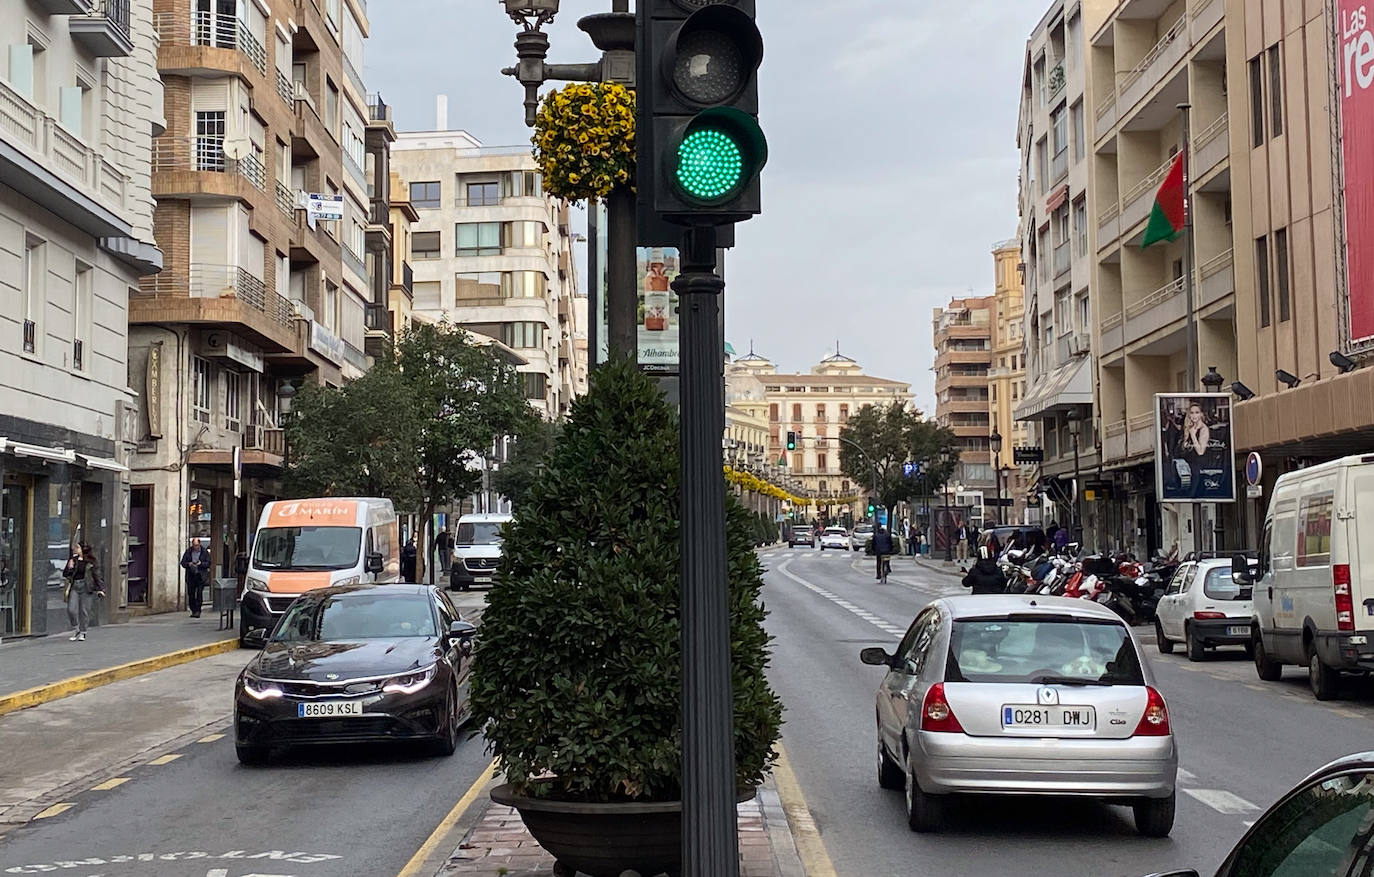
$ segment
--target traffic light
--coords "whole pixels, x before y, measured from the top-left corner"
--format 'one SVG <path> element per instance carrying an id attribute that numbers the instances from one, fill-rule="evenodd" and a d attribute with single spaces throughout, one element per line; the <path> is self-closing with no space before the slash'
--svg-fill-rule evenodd
<path id="1" fill-rule="evenodd" d="M 755 0 L 640 0 L 636 130 L 641 244 L 656 234 L 661 220 L 684 226 L 719 226 L 745 220 L 761 212 L 759 174 L 767 160 L 767 142 L 758 122 L 757 72 L 763 57 L 763 41 L 755 21 Z"/>
<path id="2" fill-rule="evenodd" d="M 787 433 L 787 440 L 786 447 L 788 451 L 795 451 L 797 447 L 797 434 L 794 430 Z"/>
<path id="3" fill-rule="evenodd" d="M 867 512 L 870 517 L 874 515 L 876 508 L 875 504 L 871 499 L 867 506 Z"/>

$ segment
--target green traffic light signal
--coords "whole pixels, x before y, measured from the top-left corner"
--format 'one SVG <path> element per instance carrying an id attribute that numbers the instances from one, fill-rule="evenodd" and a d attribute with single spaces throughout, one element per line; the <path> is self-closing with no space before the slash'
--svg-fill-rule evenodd
<path id="1" fill-rule="evenodd" d="M 731 107 L 716 107 L 697 113 L 684 128 L 675 150 L 670 155 L 670 175 L 684 200 L 694 205 L 705 207 L 726 203 L 735 198 L 756 179 L 767 161 L 768 153 L 766 138 L 758 124 L 751 116 Z"/>

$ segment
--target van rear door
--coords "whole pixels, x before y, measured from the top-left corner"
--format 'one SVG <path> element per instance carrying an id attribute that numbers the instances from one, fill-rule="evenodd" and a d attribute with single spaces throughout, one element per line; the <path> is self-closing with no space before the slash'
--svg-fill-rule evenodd
<path id="1" fill-rule="evenodd" d="M 1347 491 L 1341 511 L 1343 515 L 1353 512 L 1354 517 L 1340 522 L 1345 535 L 1345 544 L 1352 575 L 1352 587 L 1356 616 L 1356 628 L 1362 630 L 1374 629 L 1374 462 L 1348 468 Z"/>

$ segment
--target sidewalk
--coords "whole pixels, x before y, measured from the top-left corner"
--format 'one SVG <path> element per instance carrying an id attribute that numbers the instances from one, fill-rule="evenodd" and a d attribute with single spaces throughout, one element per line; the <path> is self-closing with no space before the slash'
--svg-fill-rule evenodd
<path id="1" fill-rule="evenodd" d="M 486 809 L 434 877 L 552 877 L 555 860 L 533 840 L 515 809 L 491 803 L 484 792 L 481 799 L 486 803 Z M 753 800 L 738 805 L 738 816 L 741 877 L 808 877 L 774 778 L 770 776 Z"/>

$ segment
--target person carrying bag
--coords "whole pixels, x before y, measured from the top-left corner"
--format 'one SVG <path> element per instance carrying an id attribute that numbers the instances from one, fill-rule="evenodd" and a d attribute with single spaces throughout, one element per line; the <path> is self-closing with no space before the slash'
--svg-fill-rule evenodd
<path id="1" fill-rule="evenodd" d="M 88 543 L 81 543 L 69 558 L 63 572 L 66 583 L 64 595 L 68 617 L 73 629 L 69 641 L 85 641 L 95 598 L 105 596 L 103 581 L 92 549 Z"/>

